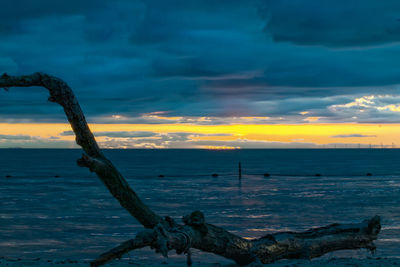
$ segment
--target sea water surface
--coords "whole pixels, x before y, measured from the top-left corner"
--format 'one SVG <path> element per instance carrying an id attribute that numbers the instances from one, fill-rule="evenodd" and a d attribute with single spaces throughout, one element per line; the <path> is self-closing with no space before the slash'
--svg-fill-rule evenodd
<path id="1" fill-rule="evenodd" d="M 195 210 L 203 211 L 208 222 L 222 227 L 244 237 L 253 238 L 279 231 L 301 231 L 334 223 L 355 223 L 379 214 L 382 218 L 382 231 L 375 243 L 377 247 L 375 257 L 400 257 L 400 150 L 392 149 L 291 149 L 285 150 L 273 149 L 269 150 L 234 150 L 224 151 L 202 150 L 104 150 L 105 155 L 112 160 L 144 202 L 161 215 L 169 215 L 177 220 Z M 86 169 L 78 167 L 75 162 L 82 154 L 82 150 L 52 149 L 0 149 L 0 257 L 89 260 L 131 238 L 143 227 L 120 206 L 97 177 Z M 147 248 L 130 253 L 128 257 L 138 263 L 161 262 L 165 260 Z M 367 257 L 372 256 L 366 250 L 329 253 L 326 257 Z M 203 262 L 219 262 L 222 258 L 194 251 L 194 259 Z M 171 253 L 172 261 L 185 263 L 185 259 Z M 238 179 L 238 161 L 242 166 L 242 179 Z M 263 173 L 269 173 L 270 177 L 264 177 Z M 213 172 L 219 177 L 212 177 Z"/>

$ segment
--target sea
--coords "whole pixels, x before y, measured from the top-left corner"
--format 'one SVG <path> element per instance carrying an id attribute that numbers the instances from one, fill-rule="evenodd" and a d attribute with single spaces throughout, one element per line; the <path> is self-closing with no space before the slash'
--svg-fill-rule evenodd
<path id="1" fill-rule="evenodd" d="M 382 230 L 376 243 L 377 249 L 374 255 L 367 250 L 343 251 L 329 253 L 323 257 L 400 257 L 400 149 L 265 149 L 243 150 L 133 150 L 104 150 L 104 154 L 114 163 L 143 201 L 153 210 L 163 216 L 172 216 L 176 221 L 195 210 L 204 212 L 207 222 L 217 225 L 245 238 L 257 238 L 269 233 L 284 231 L 301 231 L 334 223 L 357 223 L 377 215 L 382 217 Z M 0 257 L 19 259 L 66 259 L 87 261 L 131 238 L 143 228 L 111 195 L 95 174 L 76 165 L 76 160 L 81 157 L 83 151 L 76 149 L 0 149 Z M 149 249 L 141 249 L 128 254 L 123 258 L 144 266 L 148 263 L 185 262 L 185 258 L 170 251 L 170 258 L 166 260 Z M 194 261 L 205 262 L 225 262 L 223 258 L 193 250 Z M 239 178 L 239 161 L 243 177 Z"/>

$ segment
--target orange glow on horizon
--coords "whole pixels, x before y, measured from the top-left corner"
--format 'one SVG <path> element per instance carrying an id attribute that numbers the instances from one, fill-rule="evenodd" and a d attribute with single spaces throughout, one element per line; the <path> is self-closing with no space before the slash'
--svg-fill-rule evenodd
<path id="1" fill-rule="evenodd" d="M 294 142 L 299 143 L 313 143 L 319 145 L 338 143 L 357 144 L 391 145 L 393 143 L 400 144 L 400 124 L 354 124 L 350 123 L 336 124 L 328 124 L 308 123 L 306 124 L 272 124 L 268 125 L 264 124 L 260 125 L 255 124 L 209 125 L 181 124 L 90 124 L 90 127 L 93 132 L 153 132 L 158 134 L 179 133 L 191 133 L 189 141 L 233 141 L 237 140 L 244 141 L 281 142 L 290 143 Z M 73 141 L 75 136 L 66 136 L 60 134 L 65 131 L 71 131 L 70 125 L 66 123 L 39 123 L 35 124 L 29 123 L 0 123 L 0 135 L 29 135 L 46 139 L 55 137 L 59 140 L 64 140 Z M 103 136 L 95 138 L 100 142 L 105 141 L 108 137 Z M 223 143 L 217 146 L 223 147 Z"/>

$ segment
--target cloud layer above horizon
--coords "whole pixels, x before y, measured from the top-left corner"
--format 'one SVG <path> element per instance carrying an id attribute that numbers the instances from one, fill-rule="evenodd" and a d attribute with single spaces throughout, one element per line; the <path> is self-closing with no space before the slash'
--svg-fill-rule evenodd
<path id="1" fill-rule="evenodd" d="M 56 75 L 69 83 L 77 95 L 90 123 L 139 123 L 160 124 L 173 122 L 200 125 L 240 124 L 367 123 L 400 123 L 400 60 L 396 60 L 400 52 L 400 2 L 393 0 L 381 1 L 363 0 L 314 1 L 288 0 L 213 1 L 151 0 L 136 1 L 120 0 L 112 1 L 98 0 L 78 1 L 21 0 L 2 2 L 0 29 L 0 71 L 12 74 L 24 74 L 41 71 Z M 66 122 L 61 108 L 47 102 L 46 91 L 31 88 L 21 88 L 0 93 L 0 123 L 45 122 Z"/>

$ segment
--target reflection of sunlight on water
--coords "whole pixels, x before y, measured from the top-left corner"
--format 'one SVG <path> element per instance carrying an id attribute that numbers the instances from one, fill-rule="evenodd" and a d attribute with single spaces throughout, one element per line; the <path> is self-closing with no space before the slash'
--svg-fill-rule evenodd
<path id="1" fill-rule="evenodd" d="M 0 219 L 10 219 L 14 218 L 14 216 L 10 214 L 0 214 Z"/>
<path id="2" fill-rule="evenodd" d="M 239 215 L 225 215 L 222 217 L 235 218 L 243 218 L 243 216 Z"/>
<path id="3" fill-rule="evenodd" d="M 393 242 L 398 243 L 400 242 L 400 238 L 396 238 L 384 239 L 380 239 L 382 238 L 378 239 L 380 243 L 381 242 Z"/>
<path id="4" fill-rule="evenodd" d="M 400 230 L 400 225 L 391 226 L 387 226 L 383 225 L 382 228 L 382 230 L 389 230 L 393 229 L 396 230 Z"/>
<path id="5" fill-rule="evenodd" d="M 396 182 L 393 182 L 393 180 L 390 184 L 390 186 L 395 187 L 400 187 L 400 183 Z"/>
<path id="6" fill-rule="evenodd" d="M 220 199 L 218 197 L 214 196 L 210 197 L 203 197 L 202 200 L 215 200 Z"/>
<path id="7" fill-rule="evenodd" d="M 11 247 L 31 246 L 49 246 L 49 245 L 53 246 L 65 244 L 64 242 L 58 240 L 44 239 L 39 239 L 35 240 L 20 240 L 4 242 L 0 242 L 0 246 Z"/>
<path id="8" fill-rule="evenodd" d="M 275 228 L 267 227 L 263 227 L 265 228 L 252 228 L 246 229 L 247 231 L 258 232 L 265 232 L 266 235 L 266 233 L 279 232 L 284 232 L 293 231 L 293 229 L 283 227 Z"/>
<path id="9" fill-rule="evenodd" d="M 40 253 L 41 252 L 46 253 L 50 253 L 55 252 L 58 250 L 56 249 L 46 249 L 42 250 L 37 250 L 36 252 Z"/>
<path id="10" fill-rule="evenodd" d="M 261 215 L 251 215 L 245 216 L 248 218 L 261 218 L 270 217 L 273 215 L 269 214 L 265 214 Z"/>
<path id="11" fill-rule="evenodd" d="M 304 192 L 300 193 L 294 194 L 295 196 L 304 197 L 322 197 L 326 195 L 323 193 L 317 193 L 307 192 Z"/>

